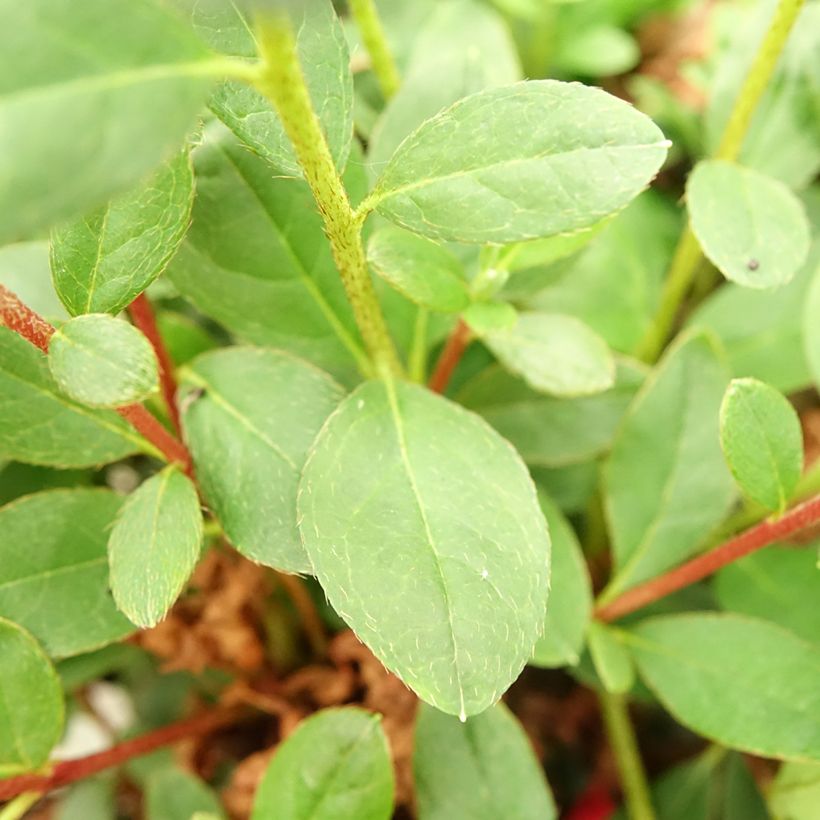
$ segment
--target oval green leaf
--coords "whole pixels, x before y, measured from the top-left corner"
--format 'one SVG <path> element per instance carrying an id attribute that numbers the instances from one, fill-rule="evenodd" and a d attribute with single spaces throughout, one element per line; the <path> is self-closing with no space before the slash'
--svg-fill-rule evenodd
<path id="1" fill-rule="evenodd" d="M 92 651 L 122 638 L 134 630 L 131 624 L 117 611 L 110 596 L 106 544 L 111 526 L 122 503 L 119 496 L 103 489 L 58 489 L 26 496 L 0 509 L 0 615 L 19 623 L 36 637 L 50 656 L 59 658 Z"/>
<path id="2" fill-rule="evenodd" d="M 19 626 L 4 618 L 0 618 L 0 733 L 0 778 L 37 769 L 45 763 L 51 750 L 62 734 L 64 717 L 63 697 L 59 679 L 53 666 L 32 636 Z"/>
<path id="3" fill-rule="evenodd" d="M 718 602 L 723 609 L 761 618 L 779 624 L 805 640 L 820 643 L 820 608 L 816 605 L 820 597 L 820 573 L 817 566 L 817 551 L 811 546 L 795 547 L 774 545 L 747 556 L 725 567 L 715 576 L 714 589 Z"/>
<path id="4" fill-rule="evenodd" d="M 604 469 L 605 508 L 613 541 L 615 576 L 604 593 L 607 599 L 628 587 L 659 574 L 692 554 L 725 514 L 734 496 L 733 481 L 722 456 L 719 439 L 719 407 L 729 378 L 726 366 L 712 337 L 703 332 L 684 335 L 668 352 L 643 384 L 620 426 Z"/>
<path id="5" fill-rule="evenodd" d="M 161 274 L 182 240 L 188 227 L 193 199 L 193 175 L 187 148 L 165 165 L 144 184 L 81 219 L 55 229 L 51 236 L 51 264 L 55 289 L 71 315 L 89 313 L 119 313 Z"/>
<path id="6" fill-rule="evenodd" d="M 0 327 L 0 458 L 10 458 L 29 463 L 65 468 L 94 466 L 117 460 L 138 451 L 155 452 L 133 429 L 114 413 L 94 410 L 72 401 L 60 392 L 49 371 L 46 356 L 11 330 Z"/>
<path id="7" fill-rule="evenodd" d="M 206 48 L 184 24 L 151 0 L 84 0 L 80 9 L 73 0 L 31 0 L 23 5 L 13 0 L 1 0 L 0 17 L 4 23 L 0 40 L 0 75 L 5 78 L 0 96 L 0 243 L 28 236 L 59 221 L 88 211 L 149 173 L 181 143 L 205 100 L 211 79 L 220 70 Z"/>
<path id="8" fill-rule="evenodd" d="M 633 108 L 600 90 L 576 84 L 541 79 L 488 90 L 465 98 L 425 122 L 399 146 L 365 204 L 399 225 L 432 238 L 479 243 L 507 243 L 572 231 L 590 226 L 623 207 L 649 183 L 665 160 L 668 144 L 657 126 Z"/>
<path id="9" fill-rule="evenodd" d="M 199 558 L 202 539 L 202 516 L 196 489 L 190 479 L 172 465 L 143 483 L 127 500 L 120 511 L 108 542 L 111 588 L 117 606 L 133 623 L 142 628 L 152 627 L 163 619 L 181 592 Z"/>
<path id="10" fill-rule="evenodd" d="M 194 820 L 200 813 L 216 820 L 222 820 L 226 817 L 218 797 L 210 787 L 198 777 L 181 768 L 159 768 L 148 776 L 145 788 L 146 820 Z"/>
<path id="11" fill-rule="evenodd" d="M 204 497 L 220 521 L 230 542 L 249 559 L 283 570 L 300 573 L 312 571 L 297 529 L 296 500 L 298 483 L 308 451 L 324 421 L 342 399 L 344 392 L 328 375 L 304 361 L 281 351 L 260 348 L 234 347 L 207 353 L 194 360 L 181 374 L 183 425 Z"/>
<path id="12" fill-rule="evenodd" d="M 523 381 L 497 366 L 488 367 L 465 385 L 458 394 L 459 403 L 476 412 L 492 425 L 501 435 L 512 443 L 527 463 L 535 466 L 558 467 L 585 462 L 605 452 L 613 440 L 617 427 L 645 377 L 644 371 L 632 362 L 624 361 L 618 363 L 615 385 L 611 389 L 592 396 L 573 398 L 551 397 L 535 391 Z"/>
<path id="13" fill-rule="evenodd" d="M 386 227 L 375 233 L 368 243 L 367 258 L 372 269 L 411 301 L 431 310 L 443 312 L 458 312 L 470 303 L 464 279 L 464 269 L 457 257 L 444 247 L 412 233 L 393 227 Z"/>
<path id="14" fill-rule="evenodd" d="M 592 593 L 590 577 L 580 544 L 571 525 L 555 503 L 539 492 L 539 501 L 549 527 L 551 542 L 551 589 L 543 635 L 536 643 L 530 665 L 549 668 L 577 664 L 584 644 L 584 639 L 592 608 Z"/>
<path id="15" fill-rule="evenodd" d="M 474 820 L 495 820 L 502 817 L 511 820 L 555 820 L 557 812 L 541 766 L 524 731 L 516 719 L 502 703 L 463 722 L 425 705 L 421 705 L 416 722 L 413 765 L 420 820 L 453 820 L 459 818 Z"/>
<path id="16" fill-rule="evenodd" d="M 803 641 L 787 631 L 764 621 L 726 614 L 699 613 L 652 618 L 639 624 L 628 642 L 641 674 L 660 700 L 679 722 L 696 732 L 725 745 L 765 757 L 820 760 L 820 647 Z"/>
<path id="17" fill-rule="evenodd" d="M 138 329 L 124 321 L 105 314 L 87 314 L 69 320 L 59 327 L 50 340 L 48 358 L 51 373 L 61 390 L 73 399 L 88 406 L 108 408 L 123 406 L 142 401 L 159 388 L 157 359 L 150 342 Z"/>
<path id="18" fill-rule="evenodd" d="M 338 709 L 325 709 L 301 723 L 276 752 L 264 775 L 256 795 L 251 820 L 349 820 L 387 820 L 392 815 L 394 783 L 392 767 L 380 717 L 358 708 L 347 707 Z"/>
<path id="19" fill-rule="evenodd" d="M 805 261 L 809 250 L 810 236 L 808 221 L 801 203 L 784 184 L 761 173 L 726 161 L 710 160 L 698 163 L 688 179 L 686 188 L 687 204 L 692 228 L 707 257 L 729 280 L 750 288 L 772 288 L 788 283 Z"/>
<path id="20" fill-rule="evenodd" d="M 606 690 L 611 693 L 624 694 L 632 688 L 635 678 L 634 666 L 628 650 L 611 627 L 598 621 L 593 621 L 589 624 L 588 637 L 589 651 L 596 671 Z"/>
<path id="21" fill-rule="evenodd" d="M 376 656 L 424 700 L 446 712 L 463 716 L 478 713 L 495 702 L 520 672 L 543 628 L 549 576 L 549 536 L 529 475 L 515 451 L 478 417 L 420 387 L 405 383 L 366 382 L 347 398 L 324 426 L 305 466 L 298 499 L 301 531 L 313 568 L 332 605 Z"/>
<path id="22" fill-rule="evenodd" d="M 734 478 L 746 496 L 770 510 L 783 511 L 792 495 L 802 472 L 803 462 L 803 443 L 800 422 L 796 412 L 788 400 L 773 387 L 754 379 L 735 379 L 728 387 L 720 410 L 720 429 L 721 443 L 726 460 Z"/>
<path id="23" fill-rule="evenodd" d="M 607 344 L 593 331 L 575 317 L 539 312 L 519 313 L 516 323 L 508 329 L 486 333 L 482 339 L 506 368 L 524 379 L 534 390 L 557 396 L 571 397 L 595 394 L 609 389 L 614 385 L 615 365 Z"/>

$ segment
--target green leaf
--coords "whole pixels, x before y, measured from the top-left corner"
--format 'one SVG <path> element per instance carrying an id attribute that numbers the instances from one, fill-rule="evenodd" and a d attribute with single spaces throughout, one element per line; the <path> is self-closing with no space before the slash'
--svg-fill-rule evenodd
<path id="1" fill-rule="evenodd" d="M 496 702 L 527 662 L 543 625 L 549 577 L 549 536 L 527 471 L 514 450 L 478 417 L 424 389 L 407 383 L 366 382 L 346 399 L 323 427 L 305 466 L 298 499 L 301 533 L 315 573 L 335 609 L 382 662 L 424 700 L 451 714 L 476 714 Z"/>
<path id="2" fill-rule="evenodd" d="M 49 345 L 48 362 L 51 373 L 60 389 L 71 398 L 88 406 L 105 408 L 123 406 L 142 401 L 159 388 L 158 366 L 156 356 L 148 339 L 136 328 L 125 321 L 106 314 L 86 314 L 72 319 L 61 325 L 52 336 Z"/>
<path id="3" fill-rule="evenodd" d="M 720 429 L 721 443 L 726 460 L 733 476 L 746 496 L 770 510 L 783 511 L 794 492 L 803 468 L 803 446 L 801 426 L 796 412 L 788 400 L 778 391 L 762 382 L 752 379 L 738 379 L 731 381 L 720 409 Z"/>
<path id="4" fill-rule="evenodd" d="M 641 54 L 639 46 L 634 37 L 622 29 L 615 26 L 603 25 L 594 25 L 579 31 L 575 38 L 556 38 L 557 51 L 554 58 L 564 73 L 593 77 L 608 76 L 626 73 L 635 67 L 640 60 Z"/>
<path id="5" fill-rule="evenodd" d="M 621 641 L 615 630 L 605 624 L 592 620 L 589 625 L 587 638 L 589 646 L 589 651 L 596 671 L 607 691 L 612 693 L 623 694 L 629 691 L 634 684 L 635 672 L 632 660 L 627 649 Z"/>
<path id="6" fill-rule="evenodd" d="M 748 765 L 740 754 L 729 752 L 721 747 L 711 747 L 696 758 L 670 769 L 652 784 L 652 803 L 658 813 L 658 817 L 664 820 L 693 820 L 698 817 L 710 820 L 770 820 L 765 804 Z M 622 810 L 610 820 L 628 820 L 627 814 Z"/>
<path id="7" fill-rule="evenodd" d="M 386 737 L 382 729 L 380 716 L 352 707 L 322 710 L 301 723 L 276 752 L 264 775 L 257 792 L 251 820 L 266 820 L 275 817 L 279 820 L 388 820 L 392 813 L 394 784 Z"/>
<path id="8" fill-rule="evenodd" d="M 503 704 L 498 704 L 463 723 L 426 705 L 421 705 L 416 722 L 413 764 L 420 820 L 494 820 L 501 817 L 511 820 L 555 820 L 557 812 L 540 763 L 536 758 L 529 740 L 518 722 Z"/>
<path id="9" fill-rule="evenodd" d="M 711 160 L 698 163 L 688 179 L 686 188 L 687 204 L 692 228 L 706 256 L 728 279 L 743 286 L 760 289 L 778 287 L 790 281 L 805 261 L 809 250 L 809 225 L 800 201 L 782 183 L 756 171 L 726 161 Z"/>
<path id="10" fill-rule="evenodd" d="M 584 638 L 592 607 L 591 581 L 580 545 L 573 529 L 556 504 L 543 494 L 539 493 L 539 501 L 548 524 L 551 541 L 551 591 L 546 616 L 543 636 L 537 641 L 530 664 L 543 667 L 555 667 L 577 664 L 584 644 Z"/>
<path id="11" fill-rule="evenodd" d="M 591 87 L 546 80 L 526 82 L 473 94 L 425 122 L 399 146 L 366 203 L 395 223 L 430 237 L 466 242 L 505 243 L 551 235 L 588 227 L 623 207 L 653 179 L 666 156 L 667 144 L 654 123 L 625 103 Z"/>
<path id="12" fill-rule="evenodd" d="M 54 820 L 109 820 L 117 816 L 115 788 L 115 777 L 103 775 L 75 783 L 59 801 Z"/>
<path id="13" fill-rule="evenodd" d="M 820 264 L 820 242 L 815 242 L 808 262 L 789 284 L 772 291 L 758 291 L 732 284 L 724 285 L 708 298 L 692 316 L 690 326 L 710 329 L 719 337 L 727 353 L 733 377 L 752 377 L 764 381 L 785 394 L 810 386 L 812 376 L 807 360 L 812 354 L 812 330 L 815 314 L 809 314 L 811 301 L 807 294 L 812 279 Z M 812 318 L 803 320 L 804 315 Z"/>
<path id="14" fill-rule="evenodd" d="M 607 218 L 590 227 L 569 233 L 563 233 L 541 239 L 537 239 L 507 245 L 500 251 L 498 264 L 505 269 L 514 272 L 551 264 L 574 254 L 581 250 L 600 233 L 609 222 Z"/>
<path id="15" fill-rule="evenodd" d="M 325 420 L 343 398 L 343 391 L 329 376 L 303 361 L 281 351 L 234 346 L 205 354 L 193 361 L 181 374 L 183 424 L 204 498 L 219 519 L 231 543 L 249 559 L 290 572 L 312 572 L 297 529 L 296 497 L 299 478 L 309 449 Z"/>
<path id="16" fill-rule="evenodd" d="M 216 794 L 199 778 L 179 768 L 167 768 L 150 773 L 145 789 L 146 811 L 146 820 L 191 820 L 200 811 L 218 818 L 225 818 L 225 813 Z"/>
<path id="17" fill-rule="evenodd" d="M 30 463 L 60 467 L 80 467 L 93 466 L 117 460 L 140 450 L 154 452 L 127 424 L 114 413 L 95 411 L 74 402 L 60 393 L 49 371 L 46 356 L 33 346 L 10 330 L 0 327 L 0 456 Z"/>
<path id="18" fill-rule="evenodd" d="M 456 312 L 465 308 L 469 303 L 463 267 L 457 257 L 444 247 L 409 232 L 392 227 L 386 227 L 375 233 L 368 242 L 367 259 L 374 271 L 410 300 L 428 309 L 443 312 Z"/>
<path id="19" fill-rule="evenodd" d="M 191 480 L 172 465 L 143 483 L 127 500 L 120 511 L 108 542 L 108 553 L 111 576 L 111 589 L 118 608 L 137 626 L 148 629 L 162 620 L 179 595 L 198 561 L 202 539 L 202 516 L 196 489 Z"/>
<path id="20" fill-rule="evenodd" d="M 728 379 L 726 367 L 712 338 L 704 333 L 689 333 L 672 346 L 641 388 L 624 418 L 604 468 L 605 506 L 613 542 L 615 576 L 605 592 L 610 597 L 671 567 L 692 554 L 724 516 L 733 498 L 733 483 L 722 456 L 719 439 L 719 407 Z"/>
<path id="21" fill-rule="evenodd" d="M 820 597 L 820 573 L 817 568 L 817 551 L 809 547 L 791 547 L 771 546 L 736 561 L 722 569 L 715 577 L 714 587 L 718 602 L 725 609 L 771 621 L 787 629 L 807 641 L 820 642 L 820 611 L 815 604 Z"/>
<path id="22" fill-rule="evenodd" d="M 642 676 L 664 705 L 678 721 L 699 734 L 728 746 L 761 756 L 789 759 L 820 759 L 820 649 L 767 622 L 728 614 L 700 613 L 653 618 L 638 624 L 629 643 Z"/>
<path id="23" fill-rule="evenodd" d="M 64 718 L 63 698 L 58 676 L 45 654 L 28 632 L 10 621 L 0 617 L 0 656 L 4 660 L 0 666 L 0 777 L 7 777 L 22 772 L 33 771 L 45 763 L 51 750 L 62 734 Z"/>
<path id="24" fill-rule="evenodd" d="M 355 361 L 365 361 L 353 318 L 309 189 L 302 181 L 273 178 L 269 165 L 242 148 L 223 127 L 218 125 L 206 129 L 203 143 L 192 153 L 198 187 L 190 230 L 167 272 L 174 284 L 200 311 L 217 320 L 240 338 L 256 344 L 283 347 L 335 373 L 351 374 Z"/>
<path id="25" fill-rule="evenodd" d="M 385 166 L 403 139 L 426 120 L 466 96 L 485 89 L 516 82 L 522 75 L 514 43 L 504 22 L 495 11 L 472 0 L 455 0 L 449 3 L 438 0 L 414 38 L 414 47 L 402 78 L 401 86 L 389 103 L 374 127 L 368 147 L 368 163 L 376 174 Z"/>
<path id="26" fill-rule="evenodd" d="M 786 762 L 779 769 L 767 792 L 768 804 L 773 816 L 781 820 L 816 820 L 817 808 L 820 803 L 820 764 L 814 763 Z"/>
<path id="27" fill-rule="evenodd" d="M 0 283 L 13 292 L 25 304 L 34 311 L 50 321 L 64 320 L 67 316 L 66 311 L 55 293 L 49 263 L 49 245 L 47 241 L 34 241 L 12 244 L 0 248 Z"/>
<path id="28" fill-rule="evenodd" d="M 110 528 L 121 505 L 121 497 L 103 489 L 58 489 L 29 495 L 0 508 L 0 614 L 20 624 L 36 637 L 50 656 L 58 658 L 88 652 L 121 639 L 133 631 L 133 627 L 115 608 L 108 589 L 109 576 L 106 544 Z"/>
<path id="29" fill-rule="evenodd" d="M 613 349 L 627 353 L 634 351 L 654 318 L 662 286 L 680 230 L 678 208 L 667 198 L 651 188 L 639 196 L 624 210 L 605 224 L 583 252 L 559 264 L 513 274 L 502 295 L 517 300 L 526 299 L 526 306 L 532 309 L 575 316 L 601 335 Z"/>
<path id="30" fill-rule="evenodd" d="M 518 315 L 517 321 L 511 328 L 486 333 L 483 340 L 506 369 L 522 377 L 534 390 L 557 396 L 570 397 L 584 396 L 602 392 L 613 386 L 615 374 L 614 361 L 606 344 L 596 333 L 574 317 L 537 312 L 525 312 Z"/>
<path id="31" fill-rule="evenodd" d="M 194 123 L 213 76 L 221 70 L 204 46 L 175 18 L 150 0 L 84 0 L 81 6 L 71 0 L 34 0 L 21 4 L 13 0 L 1 0 L 0 17 L 5 22 L 0 37 L 0 75 L 4 78 L 0 92 L 0 213 L 0 242 L 29 237 L 44 227 L 85 212 L 132 185 L 170 155 Z"/>
<path id="32" fill-rule="evenodd" d="M 349 66 L 349 54 L 342 29 L 330 0 L 312 0 L 299 4 L 300 21 L 295 22 L 298 53 L 312 102 L 338 168 L 344 169 L 353 134 L 353 84 Z M 270 102 L 252 86 L 241 82 L 226 82 L 216 89 L 209 102 L 211 109 L 236 135 L 249 148 L 272 165 L 277 174 L 300 177 L 301 171 L 282 125 Z M 256 47 L 248 18 L 239 9 L 240 4 L 218 0 L 199 0 L 190 12 L 195 31 L 215 50 L 237 57 L 256 57 Z"/>
<path id="33" fill-rule="evenodd" d="M 818 264 L 811 280 L 805 302 L 802 325 L 803 346 L 808 367 L 812 379 L 815 385 L 820 385 L 820 324 L 816 320 L 820 310 L 820 264 Z M 820 260 L 820 253 L 817 258 Z"/>
<path id="34" fill-rule="evenodd" d="M 610 389 L 590 397 L 570 398 L 551 397 L 535 391 L 524 382 L 495 365 L 487 368 L 466 384 L 458 394 L 459 403 L 479 414 L 512 443 L 528 464 L 549 467 L 557 467 L 586 461 L 605 452 L 609 447 L 622 417 L 645 377 L 644 370 L 628 360 L 618 363 L 615 385 Z"/>
<path id="35" fill-rule="evenodd" d="M 462 318 L 474 333 L 481 336 L 487 335 L 493 332 L 511 329 L 517 323 L 518 315 L 514 307 L 508 303 L 496 301 L 478 301 L 471 304 L 462 314 Z"/>
<path id="36" fill-rule="evenodd" d="M 163 166 L 144 184 L 78 220 L 55 229 L 51 238 L 51 262 L 56 290 L 71 314 L 120 312 L 161 274 L 182 240 L 188 227 L 193 199 L 193 175 L 188 153 L 185 149 Z"/>

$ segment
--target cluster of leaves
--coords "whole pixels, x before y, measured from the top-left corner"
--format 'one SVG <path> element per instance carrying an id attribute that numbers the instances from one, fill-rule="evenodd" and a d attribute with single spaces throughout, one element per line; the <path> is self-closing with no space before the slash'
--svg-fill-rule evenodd
<path id="1" fill-rule="evenodd" d="M 811 550 L 772 546 L 722 570 L 699 599 L 680 598 L 612 627 L 595 618 L 588 560 L 604 538 L 611 545 L 611 571 L 600 605 L 690 558 L 742 523 L 780 513 L 818 488 L 818 471 L 803 471 L 803 434 L 789 395 L 820 383 L 820 215 L 818 122 L 820 2 L 806 3 L 736 161 L 720 157 L 719 139 L 774 8 L 729 7 L 715 67 L 702 66 L 710 100 L 701 119 L 646 79 L 631 91 L 695 163 L 684 188 L 693 252 L 706 255 L 682 331 L 656 363 L 641 361 L 683 221 L 672 192 L 647 188 L 667 160 L 670 141 L 647 114 L 596 87 L 564 80 L 628 72 L 640 56 L 631 31 L 644 16 L 682 3 L 440 0 L 382 5 L 383 21 L 403 82 L 386 101 L 371 70 L 352 73 L 361 33 L 326 0 L 296 4 L 295 48 L 327 150 L 352 206 L 341 229 L 292 136 L 283 102 L 266 94 L 271 55 L 257 55 L 268 17 L 220 0 L 0 0 L 0 242 L 0 281 L 56 325 L 45 354 L 7 326 L 0 331 L 0 533 L 0 777 L 41 769 L 63 734 L 65 693 L 111 669 L 106 648 L 166 617 L 216 533 L 247 558 L 282 572 L 314 576 L 342 621 L 422 699 L 413 760 L 420 817 L 553 817 L 553 798 L 519 724 L 498 701 L 525 665 L 570 669 L 583 683 L 609 695 L 658 700 L 681 724 L 724 747 L 785 760 L 769 804 L 784 817 L 809 820 L 797 804 L 816 783 L 820 753 L 820 656 L 815 602 L 820 580 Z M 273 759 L 256 797 L 255 817 L 388 818 L 393 807 L 393 773 L 379 719 L 351 706 L 305 720 Z M 746 818 L 767 814 L 740 756 L 716 748 L 659 781 L 654 799 L 681 817 L 705 816 L 716 787 Z M 362 325 L 357 294 L 336 266 L 361 252 L 401 365 L 385 368 Z M 178 802 L 178 816 L 222 811 L 204 784 L 178 771 L 147 781 L 148 814 Z M 127 408 L 142 402 L 180 432 L 193 461 L 156 466 L 162 450 L 129 427 Z M 170 374 L 149 340 L 120 313 L 147 289 L 156 303 L 180 390 L 163 401 L 159 386 Z M 472 343 L 444 398 L 423 386 L 436 355 L 453 329 Z M 117 467 L 139 483 L 127 497 L 115 491 Z"/>

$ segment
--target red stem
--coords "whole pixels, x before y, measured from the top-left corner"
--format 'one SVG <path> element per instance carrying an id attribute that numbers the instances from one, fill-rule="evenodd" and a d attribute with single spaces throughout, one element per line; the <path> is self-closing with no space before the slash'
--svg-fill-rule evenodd
<path id="1" fill-rule="evenodd" d="M 155 315 L 150 302 L 146 295 L 142 293 L 133 300 L 129 307 L 131 317 L 136 327 L 148 338 L 154 349 L 158 362 L 161 387 L 171 420 L 178 436 L 181 434 L 180 416 L 176 399 L 177 385 L 174 374 L 174 366 L 163 340 L 156 322 Z"/>
<path id="2" fill-rule="evenodd" d="M 448 339 L 441 353 L 428 384 L 431 390 L 438 393 L 443 393 L 447 387 L 454 371 L 471 340 L 471 332 L 468 326 L 463 320 L 459 319 Z"/>
<path id="3" fill-rule="evenodd" d="M 11 291 L 0 284 L 0 325 L 4 325 L 21 336 L 44 352 L 48 353 L 49 341 L 56 329 L 27 306 Z M 131 404 L 116 411 L 125 419 L 147 440 L 151 443 L 171 462 L 179 462 L 190 476 L 192 470 L 191 459 L 186 447 L 160 424 L 158 420 L 140 404 Z"/>
<path id="4" fill-rule="evenodd" d="M 0 781 L 0 801 L 9 800 L 23 793 L 32 791 L 44 793 L 94 775 L 106 769 L 120 765 L 133 758 L 139 757 L 181 740 L 205 734 L 217 728 L 235 723 L 245 712 L 241 707 L 218 707 L 201 714 L 169 725 L 118 744 L 104 751 L 81 758 L 56 763 L 48 775 L 26 774 Z"/>
<path id="5" fill-rule="evenodd" d="M 717 547 L 662 575 L 628 590 L 613 601 L 597 609 L 595 616 L 602 621 L 612 621 L 641 608 L 678 590 L 704 579 L 721 568 L 749 554 L 793 535 L 817 523 L 820 519 L 820 494 L 798 505 L 775 520 L 762 522 L 735 536 Z"/>

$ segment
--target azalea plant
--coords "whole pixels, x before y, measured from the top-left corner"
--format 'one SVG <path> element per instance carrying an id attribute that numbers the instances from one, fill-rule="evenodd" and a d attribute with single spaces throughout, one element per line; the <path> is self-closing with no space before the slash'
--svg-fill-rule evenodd
<path id="1" fill-rule="evenodd" d="M 820 74 L 820 1 L 705 2 L 662 0 L 419 0 L 413 3 L 365 0 L 0 0 L 0 660 L 0 816 L 196 818 L 491 818 L 610 817 L 618 806 L 628 818 L 814 818 L 820 801 L 820 573 L 811 531 L 820 521 L 820 462 L 814 460 L 820 362 Z M 537 698 L 559 683 L 600 720 L 617 787 L 591 764 L 563 778 L 515 691 Z M 642 753 L 647 714 L 687 742 L 665 767 Z"/>

